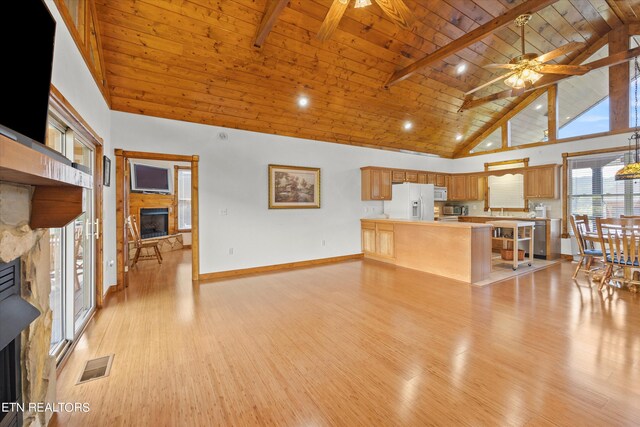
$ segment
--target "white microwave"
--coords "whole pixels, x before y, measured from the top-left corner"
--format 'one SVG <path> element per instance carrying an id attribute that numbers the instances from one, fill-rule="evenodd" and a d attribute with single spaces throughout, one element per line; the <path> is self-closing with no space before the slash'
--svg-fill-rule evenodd
<path id="1" fill-rule="evenodd" d="M 447 201 L 447 188 L 445 187 L 434 187 L 434 201 Z"/>

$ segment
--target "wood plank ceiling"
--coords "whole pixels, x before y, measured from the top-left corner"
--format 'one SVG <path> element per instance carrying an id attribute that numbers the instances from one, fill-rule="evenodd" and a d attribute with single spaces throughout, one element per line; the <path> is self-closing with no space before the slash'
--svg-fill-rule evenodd
<path id="1" fill-rule="evenodd" d="M 425 68 L 386 90 L 382 88 L 392 74 L 524 2 L 516 0 L 405 0 L 417 19 L 412 31 L 398 28 L 376 4 L 355 10 L 351 4 L 331 38 L 321 43 L 315 36 L 333 0 L 290 0 L 259 49 L 253 47 L 256 34 L 268 5 L 267 0 L 96 0 L 112 107 L 116 110 L 261 132 L 349 144 L 432 153 L 448 157 L 488 127 L 513 105 L 513 100 L 496 102 L 458 114 L 464 93 L 498 75 L 483 68 L 487 63 L 504 63 L 519 54 L 519 34 L 514 25 L 497 30 L 483 40 Z M 638 3 L 609 0 L 561 0 L 535 13 L 526 32 L 527 52 L 544 53 L 572 41 L 591 43 L 619 25 L 640 15 Z M 476 94 L 481 96 L 506 88 L 501 82 Z M 310 99 L 309 107 L 302 109 L 295 102 L 302 94 Z M 413 129 L 404 131 L 403 122 L 412 121 Z M 459 74 L 456 68 L 465 63 L 466 70 Z M 566 63 L 572 58 L 562 57 L 555 62 Z"/>

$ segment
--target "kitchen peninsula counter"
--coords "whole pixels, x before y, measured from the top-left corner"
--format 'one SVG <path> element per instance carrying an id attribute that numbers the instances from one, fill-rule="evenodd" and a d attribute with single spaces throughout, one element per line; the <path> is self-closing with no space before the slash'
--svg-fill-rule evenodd
<path id="1" fill-rule="evenodd" d="M 491 225 L 487 224 L 406 220 L 400 219 L 368 219 L 361 219 L 362 247 L 365 258 L 372 259 L 426 272 L 469 283 L 473 283 L 487 279 L 491 271 Z"/>

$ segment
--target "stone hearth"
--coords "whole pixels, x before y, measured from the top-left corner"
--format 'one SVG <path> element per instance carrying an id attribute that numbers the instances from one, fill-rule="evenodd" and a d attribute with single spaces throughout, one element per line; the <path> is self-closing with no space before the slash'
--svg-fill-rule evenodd
<path id="1" fill-rule="evenodd" d="M 55 403 L 56 370 L 54 357 L 48 356 L 51 336 L 52 314 L 49 305 L 49 295 L 51 286 L 50 277 L 49 232 L 44 229 L 33 230 L 29 227 L 32 187 L 0 182 L 0 262 L 7 263 L 19 258 L 21 263 L 21 297 L 39 310 L 41 314 L 29 327 L 22 332 L 21 341 L 22 396 L 24 404 L 35 403 Z M 25 412 L 23 416 L 24 426 L 46 426 L 53 413 L 37 413 Z"/>

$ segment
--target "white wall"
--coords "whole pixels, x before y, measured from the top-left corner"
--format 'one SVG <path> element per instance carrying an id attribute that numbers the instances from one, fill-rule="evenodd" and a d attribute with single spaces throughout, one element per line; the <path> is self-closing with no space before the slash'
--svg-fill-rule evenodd
<path id="1" fill-rule="evenodd" d="M 53 68 L 52 83 L 56 87 L 100 137 L 104 138 L 104 153 L 114 162 L 113 149 L 110 139 L 111 116 L 110 111 L 88 69 L 69 32 L 52 0 L 46 0 L 46 3 L 57 22 Z M 103 288 L 106 293 L 109 286 L 116 283 L 116 273 L 115 264 L 111 267 L 109 262 L 115 260 L 116 251 L 115 238 L 115 210 L 108 208 L 115 206 L 114 168 L 111 170 L 112 186 L 104 188 L 104 221 L 103 225 L 104 247 L 104 279 Z"/>
<path id="2" fill-rule="evenodd" d="M 199 154 L 200 236 L 200 271 L 205 273 L 352 254 L 361 252 L 359 218 L 381 211 L 382 202 L 361 202 L 360 197 L 360 167 L 370 165 L 445 171 L 450 167 L 450 160 L 237 130 L 116 112 L 112 112 L 112 139 L 114 146 L 133 150 L 192 155 Z M 277 164 L 321 167 L 321 209 L 268 210 L 268 164 Z M 222 142 L 217 136 L 219 132 L 228 133 L 228 139 Z M 228 254 L 233 247 L 233 255 Z"/>

